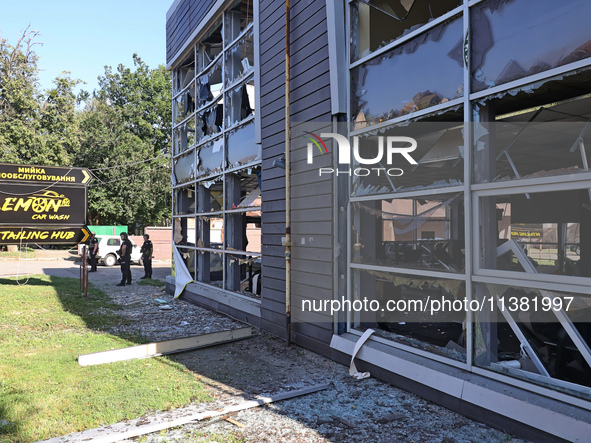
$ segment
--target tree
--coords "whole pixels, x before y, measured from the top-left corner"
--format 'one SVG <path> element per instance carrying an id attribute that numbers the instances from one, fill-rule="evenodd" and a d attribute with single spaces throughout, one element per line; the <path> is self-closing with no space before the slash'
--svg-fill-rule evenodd
<path id="1" fill-rule="evenodd" d="M 19 36 L 15 45 L 10 45 L 7 40 L 0 37 L 0 150 L 4 162 L 40 165 L 71 165 L 72 157 L 78 148 L 78 129 L 75 106 L 76 98 L 73 91 L 79 81 L 71 79 L 66 71 L 54 81 L 55 87 L 43 92 L 39 88 L 37 58 L 33 48 L 40 43 L 35 41 L 39 33 L 26 28 Z"/>
<path id="2" fill-rule="evenodd" d="M 109 67 L 105 67 L 105 75 L 99 78 L 100 89 L 88 100 L 80 116 L 80 148 L 75 165 L 91 168 L 97 178 L 89 187 L 89 222 L 95 224 L 119 224 L 133 226 L 145 226 L 158 223 L 168 215 L 167 195 L 170 199 L 170 186 L 171 76 L 163 65 L 151 70 L 135 53 L 133 57 L 135 71 L 120 64 L 115 72 Z"/>

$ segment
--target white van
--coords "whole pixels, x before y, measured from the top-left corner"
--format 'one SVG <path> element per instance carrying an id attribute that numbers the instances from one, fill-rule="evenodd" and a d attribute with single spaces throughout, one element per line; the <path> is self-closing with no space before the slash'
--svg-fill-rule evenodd
<path id="1" fill-rule="evenodd" d="M 119 257 L 117 253 L 121 246 L 121 240 L 119 235 L 96 235 L 96 237 L 99 242 L 99 252 L 97 256 L 98 262 L 110 267 L 111 267 L 118 263 Z M 131 259 L 131 263 L 142 264 L 140 249 L 130 237 L 130 241 L 132 245 Z"/>

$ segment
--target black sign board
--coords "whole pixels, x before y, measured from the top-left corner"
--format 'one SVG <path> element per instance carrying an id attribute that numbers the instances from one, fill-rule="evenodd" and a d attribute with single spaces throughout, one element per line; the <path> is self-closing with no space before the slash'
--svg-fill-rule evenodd
<path id="1" fill-rule="evenodd" d="M 10 184 L 0 181 L 0 225 L 20 226 L 39 226 L 43 225 L 82 226 L 86 224 L 87 190 L 85 186 L 77 186 L 55 185 L 44 186 L 40 184 Z"/>
<path id="2" fill-rule="evenodd" d="M 46 166 L 34 166 L 26 165 L 6 164 L 0 163 L 0 182 L 19 183 L 44 183 L 48 185 L 55 183 L 61 183 L 75 185 L 86 185 L 92 180 L 92 176 L 87 168 L 77 168 Z"/>
<path id="3" fill-rule="evenodd" d="M 0 244 L 15 244 L 26 243 L 49 244 L 74 244 L 86 242 L 90 236 L 90 232 L 87 226 L 83 226 L 63 227 L 64 226 L 54 227 L 42 227 L 0 226 Z"/>

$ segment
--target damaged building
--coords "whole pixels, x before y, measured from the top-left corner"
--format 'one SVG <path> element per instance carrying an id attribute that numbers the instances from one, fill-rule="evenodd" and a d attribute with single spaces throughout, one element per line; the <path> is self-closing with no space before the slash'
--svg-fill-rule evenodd
<path id="1" fill-rule="evenodd" d="M 175 0 L 167 15 L 167 64 L 173 75 L 173 220 L 174 264 L 166 289 L 195 304 L 218 311 L 348 365 L 361 336 L 368 337 L 356 355 L 357 368 L 483 422 L 534 440 L 583 441 L 591 429 L 591 182 L 587 151 L 591 144 L 591 3 L 585 0 L 381 0 Z"/>

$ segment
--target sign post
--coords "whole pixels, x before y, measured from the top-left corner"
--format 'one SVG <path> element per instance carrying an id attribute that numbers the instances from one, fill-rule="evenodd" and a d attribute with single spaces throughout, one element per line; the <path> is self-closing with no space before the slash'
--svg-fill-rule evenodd
<path id="1" fill-rule="evenodd" d="M 0 163 L 0 244 L 34 243 L 41 244 L 75 244 L 85 242 L 91 234 L 86 226 L 87 210 L 87 187 L 92 179 L 89 169 L 83 168 L 19 165 Z"/>

